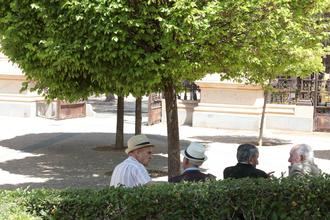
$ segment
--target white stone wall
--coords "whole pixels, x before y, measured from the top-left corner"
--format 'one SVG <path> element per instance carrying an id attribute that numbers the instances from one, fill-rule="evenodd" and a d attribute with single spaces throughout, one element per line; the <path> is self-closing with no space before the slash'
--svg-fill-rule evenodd
<path id="1" fill-rule="evenodd" d="M 207 78 L 197 82 L 201 90 L 201 99 L 199 104 L 193 109 L 192 120 L 192 126 L 197 127 L 204 127 L 226 129 L 258 130 L 260 126 L 263 102 L 263 92 L 262 87 L 232 82 L 222 82 L 216 73 L 213 77 L 207 76 Z M 274 104 L 267 104 L 264 126 L 265 129 L 272 129 L 298 131 L 313 131 L 313 106 L 280 105 Z"/>
<path id="2" fill-rule="evenodd" d="M 11 62 L 8 59 L 4 54 L 0 53 L 0 116 L 26 117 L 36 117 L 36 100 L 43 100 L 43 98 L 35 93 L 32 93 L 28 91 L 20 92 L 22 84 L 25 80 L 25 76 L 19 68 Z"/>
<path id="3" fill-rule="evenodd" d="M 21 70 L 17 65 L 15 65 L 11 62 L 9 60 L 4 54 L 0 52 L 0 75 L 23 75 L 22 71 Z"/>

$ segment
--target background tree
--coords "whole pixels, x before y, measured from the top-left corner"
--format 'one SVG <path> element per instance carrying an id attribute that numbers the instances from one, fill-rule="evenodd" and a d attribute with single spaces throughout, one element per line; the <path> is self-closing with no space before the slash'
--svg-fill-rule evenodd
<path id="1" fill-rule="evenodd" d="M 329 26 L 329 22 L 324 19 L 323 15 L 329 8 L 330 1 L 301 1 L 298 3 L 294 1 L 251 1 L 247 2 L 243 1 L 227 2 L 229 6 L 223 9 L 223 4 L 218 2 L 211 5 L 216 13 L 209 17 L 211 19 L 209 33 L 226 32 L 228 33 L 218 37 L 219 41 L 211 44 L 210 48 L 214 53 L 223 54 L 220 58 L 227 56 L 231 58 L 227 61 L 226 59 L 219 61 L 223 66 L 222 71 L 226 73 L 222 78 L 238 80 L 242 82 L 256 84 L 260 85 L 264 90 L 264 100 L 258 140 L 259 144 L 262 145 L 262 139 L 264 119 L 268 94 L 270 89 L 270 82 L 279 76 L 307 76 L 314 72 L 324 71 L 324 67 L 322 63 L 322 57 L 325 55 L 326 51 L 322 44 L 322 39 L 329 36 L 326 31 Z M 210 42 L 215 39 L 211 35 Z M 223 47 L 227 42 L 228 41 L 227 47 Z"/>
<path id="2" fill-rule="evenodd" d="M 142 118 L 142 97 L 140 96 L 141 97 L 136 97 L 135 106 L 135 135 L 141 134 Z"/>
<path id="3" fill-rule="evenodd" d="M 116 128 L 116 139 L 115 148 L 119 149 L 124 147 L 124 97 L 122 96 L 118 96 L 117 99 L 117 118 L 116 123 L 117 121 Z"/>

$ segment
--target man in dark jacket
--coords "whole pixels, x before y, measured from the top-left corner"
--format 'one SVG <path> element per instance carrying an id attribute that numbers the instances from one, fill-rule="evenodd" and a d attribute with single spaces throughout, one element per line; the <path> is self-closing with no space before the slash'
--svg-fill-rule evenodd
<path id="1" fill-rule="evenodd" d="M 256 165 L 258 165 L 258 159 L 259 155 L 258 148 L 255 146 L 251 144 L 243 144 L 238 147 L 237 152 L 237 158 L 238 162 L 237 165 L 225 168 L 223 172 L 224 178 L 224 179 L 231 178 L 243 178 L 247 177 L 256 178 L 262 177 L 260 178 L 268 178 L 271 173 L 268 174 L 261 170 L 256 168 Z"/>
<path id="2" fill-rule="evenodd" d="M 184 171 L 181 175 L 173 177 L 169 179 L 169 182 L 176 183 L 184 181 L 193 182 L 199 182 L 199 181 L 203 182 L 208 179 L 216 179 L 214 178 L 216 177 L 211 174 L 205 174 L 201 172 L 199 168 L 207 158 L 205 154 L 205 148 L 202 144 L 194 142 L 192 142 L 182 153 L 184 157 L 182 163 L 182 164 Z"/>

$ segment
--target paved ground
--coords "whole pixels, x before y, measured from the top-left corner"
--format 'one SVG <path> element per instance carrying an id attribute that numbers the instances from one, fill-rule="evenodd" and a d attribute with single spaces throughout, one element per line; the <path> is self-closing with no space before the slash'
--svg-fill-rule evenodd
<path id="1" fill-rule="evenodd" d="M 116 107 L 114 102 L 106 103 L 96 98 L 90 101 L 93 105 L 96 114 L 92 117 L 56 121 L 42 118 L 22 118 L 0 117 L 1 124 L 0 131 L 0 188 L 35 187 L 50 187 L 55 188 L 78 187 L 104 187 L 109 184 L 111 172 L 115 165 L 122 161 L 126 156 L 123 150 L 111 151 L 106 147 L 115 143 L 115 132 L 116 124 L 115 111 Z M 287 175 L 288 157 L 289 150 L 293 143 L 307 143 L 313 146 L 317 155 L 316 162 L 324 172 L 330 173 L 330 133 L 313 133 L 266 131 L 265 146 L 260 147 L 260 161 L 259 168 L 267 172 L 275 171 L 275 176 Z M 204 169 L 222 179 L 222 172 L 225 167 L 236 163 L 235 155 L 238 144 L 248 142 L 255 142 L 257 133 L 249 131 L 234 131 L 217 129 L 195 128 L 181 125 L 180 130 L 181 143 L 183 147 L 188 145 L 191 141 L 199 141 L 207 144 L 208 160 L 203 164 Z M 143 123 L 142 132 L 148 135 L 152 142 L 156 145 L 154 158 L 148 168 L 152 174 L 156 175 L 167 171 L 167 147 L 166 126 L 162 124 L 147 126 L 146 109 L 146 99 L 143 103 Z M 125 141 L 134 134 L 134 103 L 131 98 L 125 101 Z M 163 180 L 167 177 L 159 177 L 154 180 Z"/>

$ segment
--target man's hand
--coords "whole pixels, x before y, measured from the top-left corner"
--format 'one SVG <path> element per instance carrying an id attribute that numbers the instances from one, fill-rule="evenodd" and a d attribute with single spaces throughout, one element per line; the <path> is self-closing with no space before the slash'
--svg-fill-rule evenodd
<path id="1" fill-rule="evenodd" d="M 274 177 L 273 174 L 274 173 L 276 172 L 274 171 L 270 171 L 272 172 L 267 173 L 268 178 L 273 177 Z"/>

